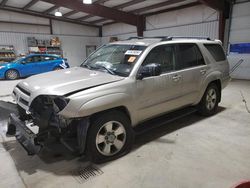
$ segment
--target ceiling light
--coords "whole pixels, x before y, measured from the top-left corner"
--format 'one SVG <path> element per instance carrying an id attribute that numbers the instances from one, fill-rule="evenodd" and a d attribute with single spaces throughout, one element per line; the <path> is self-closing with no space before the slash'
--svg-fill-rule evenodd
<path id="1" fill-rule="evenodd" d="M 62 17 L 62 13 L 58 10 L 55 12 L 55 16 L 58 17 Z"/>
<path id="2" fill-rule="evenodd" d="M 83 4 L 92 4 L 92 0 L 83 0 Z"/>

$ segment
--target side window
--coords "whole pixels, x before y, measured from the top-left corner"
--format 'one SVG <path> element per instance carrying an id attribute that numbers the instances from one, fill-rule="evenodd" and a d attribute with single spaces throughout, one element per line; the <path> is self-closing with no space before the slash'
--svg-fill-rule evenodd
<path id="1" fill-rule="evenodd" d="M 40 62 L 41 60 L 41 56 L 33 56 L 33 62 Z"/>
<path id="2" fill-rule="evenodd" d="M 222 61 L 226 60 L 225 52 L 224 51 L 221 45 L 217 44 L 204 44 L 204 45 L 213 57 L 215 60 L 216 61 Z"/>
<path id="3" fill-rule="evenodd" d="M 55 58 L 51 56 L 41 56 L 41 61 L 50 61 L 55 60 Z"/>
<path id="4" fill-rule="evenodd" d="M 141 65 L 145 66 L 145 65 L 154 63 L 157 64 L 161 64 L 162 70 L 163 73 L 168 72 L 174 70 L 175 58 L 175 50 L 173 45 L 161 45 L 163 46 L 158 46 L 151 50 L 148 55 L 144 61 L 145 62 Z"/>
<path id="5" fill-rule="evenodd" d="M 29 58 L 26 58 L 25 62 L 26 60 L 26 63 L 32 63 L 33 61 L 33 57 L 27 57 Z"/>
<path id="6" fill-rule="evenodd" d="M 177 55 L 178 57 L 178 61 L 175 68 L 177 70 L 179 70 L 187 68 L 196 66 L 205 64 L 203 57 L 199 49 L 196 44 L 179 44 L 178 47 Z"/>

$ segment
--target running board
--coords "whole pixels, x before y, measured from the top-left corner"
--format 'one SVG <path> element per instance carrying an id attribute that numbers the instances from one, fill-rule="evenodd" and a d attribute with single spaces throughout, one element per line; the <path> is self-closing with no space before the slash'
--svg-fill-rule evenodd
<path id="1" fill-rule="evenodd" d="M 140 124 L 134 128 L 136 135 L 139 135 L 149 131 L 150 130 L 155 128 L 158 127 L 165 125 L 168 123 L 172 122 L 176 120 L 184 117 L 194 113 L 195 112 L 197 112 L 197 108 L 193 107 L 189 107 L 182 109 L 166 114 L 153 119 Z"/>

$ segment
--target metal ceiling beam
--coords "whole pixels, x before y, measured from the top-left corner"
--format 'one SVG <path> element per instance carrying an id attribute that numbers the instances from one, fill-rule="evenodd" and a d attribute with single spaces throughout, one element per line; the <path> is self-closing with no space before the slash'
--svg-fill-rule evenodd
<path id="1" fill-rule="evenodd" d="M 37 3 L 39 0 L 32 0 L 22 8 L 24 9 L 22 10 L 27 10 L 28 9 Z"/>
<path id="2" fill-rule="evenodd" d="M 136 13 L 136 14 L 150 10 L 166 6 L 182 2 L 187 1 L 185 0 L 169 0 L 165 2 L 159 3 L 152 5 L 137 9 L 131 11 L 128 13 Z M 100 20 L 96 20 L 92 22 L 90 22 L 91 24 L 95 24 L 103 22 L 109 20 L 107 19 L 98 19 Z"/>
<path id="3" fill-rule="evenodd" d="M 160 8 L 166 6 L 182 2 L 187 1 L 185 0 L 168 0 L 168 1 L 160 3 L 159 3 L 145 7 L 141 8 L 131 11 L 130 12 L 130 13 L 134 13 L 138 14 L 144 12 L 154 9 Z"/>
<path id="4" fill-rule="evenodd" d="M 48 14 L 54 11 L 60 7 L 58 6 L 54 6 L 44 11 L 43 14 Z"/>
<path id="5" fill-rule="evenodd" d="M 133 0 L 128 2 L 112 7 L 112 8 L 116 9 L 120 9 L 124 8 L 137 4 L 147 1 L 145 0 Z"/>
<path id="6" fill-rule="evenodd" d="M 142 15 L 146 17 L 150 16 L 163 13 L 173 11 L 182 9 L 191 7 L 199 5 L 201 5 L 201 3 L 199 2 L 195 2 L 191 3 L 175 7 L 168 8 L 161 10 L 145 14 Z M 110 21 L 112 22 L 109 22 L 102 25 L 108 25 L 113 24 L 118 22 Z"/>
<path id="7" fill-rule="evenodd" d="M 78 20 L 84 20 L 94 17 L 93 15 L 88 15 L 78 18 Z"/>
<path id="8" fill-rule="evenodd" d="M 68 17 L 79 12 L 79 11 L 74 10 L 72 11 L 71 11 L 62 15 L 65 17 Z"/>
<path id="9" fill-rule="evenodd" d="M 5 6 L 8 0 L 3 0 L 0 5 L 1 7 Z"/>
<path id="10" fill-rule="evenodd" d="M 89 14 L 98 16 L 113 20 L 118 21 L 132 25 L 138 26 L 137 25 L 138 23 L 137 16 L 133 14 L 117 10 L 97 4 L 93 4 L 87 5 L 82 3 L 82 1 L 75 0 L 71 0 L 69 4 L 68 0 L 42 0 L 45 2 L 51 3 L 59 6 L 62 7 L 70 8 L 70 9 L 79 11 L 80 12 L 84 12 Z"/>
<path id="11" fill-rule="evenodd" d="M 96 0 L 98 1 L 94 1 L 93 4 L 102 4 L 110 0 Z"/>
<path id="12" fill-rule="evenodd" d="M 88 22 L 91 24 L 96 24 L 109 20 L 105 18 L 101 18 L 103 19 L 99 19 L 94 21 Z"/>
<path id="13" fill-rule="evenodd" d="M 218 11 L 224 11 L 225 9 L 225 1 L 223 0 L 197 0 L 200 2 L 203 4 L 204 4 Z"/>
<path id="14" fill-rule="evenodd" d="M 120 9 L 131 6 L 137 4 L 141 3 L 142 2 L 147 1 L 145 0 L 134 0 L 127 2 L 110 8 L 115 9 Z M 84 17 L 79 18 L 79 20 L 86 20 L 90 18 L 94 17 L 94 15 L 88 15 L 86 16 L 82 16 Z"/>
<path id="15" fill-rule="evenodd" d="M 199 5 L 201 5 L 201 3 L 199 2 L 195 2 L 191 3 L 179 6 L 168 8 L 161 10 L 148 13 L 144 14 L 143 15 L 147 17 L 150 16 L 163 13 L 173 11 L 182 9 L 191 7 Z"/>
<path id="16" fill-rule="evenodd" d="M 29 10 L 25 10 L 16 8 L 14 7 L 6 6 L 4 7 L 0 7 L 0 10 L 5 10 L 19 13 L 24 14 L 35 16 L 37 16 L 45 18 L 50 18 L 54 20 L 62 21 L 72 23 L 88 26 L 98 28 L 101 26 L 91 25 L 90 23 L 86 22 L 82 22 L 78 20 L 71 19 L 63 17 L 55 17 L 55 16 L 41 13 Z"/>

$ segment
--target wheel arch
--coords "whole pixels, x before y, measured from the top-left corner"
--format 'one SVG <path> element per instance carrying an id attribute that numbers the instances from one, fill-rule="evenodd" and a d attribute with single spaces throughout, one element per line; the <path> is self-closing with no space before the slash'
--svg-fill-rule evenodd
<path id="1" fill-rule="evenodd" d="M 98 116 L 103 114 L 106 113 L 113 111 L 118 111 L 124 113 L 124 115 L 126 115 L 129 119 L 131 124 L 131 118 L 129 110 L 128 111 L 127 107 L 123 106 L 118 106 L 116 107 L 115 107 L 101 111 L 95 113 L 90 116 L 90 121 L 94 119 Z"/>

